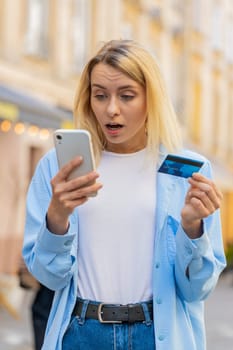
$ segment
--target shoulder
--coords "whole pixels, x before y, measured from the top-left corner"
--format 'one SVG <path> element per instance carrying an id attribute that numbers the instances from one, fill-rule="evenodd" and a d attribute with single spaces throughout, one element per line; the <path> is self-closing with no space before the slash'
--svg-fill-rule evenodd
<path id="1" fill-rule="evenodd" d="M 53 164 L 53 163 L 55 164 L 56 163 L 57 165 L 57 160 L 55 148 L 54 147 L 52 148 L 43 155 L 40 161 L 43 162 L 47 162 Z"/>
<path id="2" fill-rule="evenodd" d="M 159 154 L 161 157 L 165 157 L 169 154 L 176 156 L 179 156 L 188 158 L 197 160 L 201 160 L 205 162 L 208 162 L 208 159 L 203 155 L 191 149 L 185 147 L 171 153 L 169 153 L 165 146 L 162 144 L 160 144 L 159 150 Z"/>
<path id="3" fill-rule="evenodd" d="M 47 174 L 51 177 L 55 176 L 55 175 L 58 171 L 58 165 L 56 153 L 55 148 L 53 148 L 44 154 L 38 163 L 37 167 L 36 172 L 44 172 L 42 173 Z"/>
<path id="4" fill-rule="evenodd" d="M 203 161 L 205 163 L 210 163 L 210 161 L 203 155 L 197 152 L 187 148 L 183 148 L 178 151 L 171 153 L 168 152 L 166 148 L 162 145 L 160 145 L 159 151 L 159 155 L 162 159 L 166 157 L 169 154 L 176 156 L 188 158 L 190 159 Z"/>
<path id="5" fill-rule="evenodd" d="M 209 161 L 205 156 L 201 154 L 196 152 L 189 149 L 182 149 L 179 153 L 175 154 L 177 155 L 192 159 L 196 160 L 200 160 L 204 162 L 209 162 Z"/>

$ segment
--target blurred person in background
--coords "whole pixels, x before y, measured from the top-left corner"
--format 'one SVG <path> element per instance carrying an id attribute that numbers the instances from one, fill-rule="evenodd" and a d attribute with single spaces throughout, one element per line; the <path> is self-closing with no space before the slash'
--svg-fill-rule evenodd
<path id="1" fill-rule="evenodd" d="M 34 340 L 34 344 L 35 350 L 41 350 L 44 340 L 45 333 L 48 319 L 53 300 L 54 292 L 45 286 L 41 284 L 40 285 L 35 295 L 35 297 L 31 306 L 31 313 L 33 329 Z"/>
<path id="2" fill-rule="evenodd" d="M 33 335 L 34 349 L 36 350 L 40 350 L 43 344 L 46 327 L 50 311 L 53 299 L 54 292 L 38 282 L 30 273 L 27 268 L 22 258 L 20 260 L 18 274 L 20 287 L 27 290 L 32 290 L 34 293 L 34 297 L 31 306 L 31 315 L 33 331 Z"/>
<path id="3" fill-rule="evenodd" d="M 43 350 L 108 350 L 112 349 L 151 350 L 206 350 L 203 302 L 215 287 L 219 276 L 225 265 L 219 209 L 222 195 L 212 178 L 211 164 L 205 157 L 183 148 L 178 123 L 165 87 L 156 59 L 140 45 L 130 40 L 113 40 L 105 44 L 87 64 L 82 73 L 76 96 L 74 111 L 76 127 L 90 131 L 98 170 L 68 181 L 69 174 L 84 161 L 78 156 L 59 170 L 55 150 L 49 151 L 40 161 L 31 182 L 27 198 L 27 208 L 23 255 L 29 270 L 43 284 L 55 291 L 54 300 L 48 321 Z M 188 179 L 157 171 L 168 153 L 204 162 L 202 168 Z M 97 197 L 90 198 L 92 192 L 97 192 Z"/>

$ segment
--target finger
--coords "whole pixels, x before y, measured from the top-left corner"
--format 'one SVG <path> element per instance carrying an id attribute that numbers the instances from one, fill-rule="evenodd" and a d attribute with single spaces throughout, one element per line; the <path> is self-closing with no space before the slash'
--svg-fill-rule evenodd
<path id="1" fill-rule="evenodd" d="M 67 191 L 72 191 L 77 190 L 80 188 L 82 188 L 87 186 L 90 184 L 94 184 L 99 175 L 97 172 L 93 171 L 93 172 L 87 174 L 73 179 L 67 182 L 66 182 L 65 186 Z"/>
<path id="2" fill-rule="evenodd" d="M 70 161 L 70 162 L 63 166 L 54 178 L 54 179 L 56 182 L 60 182 L 66 180 L 72 171 L 82 163 L 83 159 L 81 156 L 78 156 Z"/>
<path id="3" fill-rule="evenodd" d="M 216 193 L 216 191 L 210 186 L 206 184 L 200 183 L 197 186 L 193 187 L 191 187 L 189 196 L 187 197 L 189 198 L 193 196 L 197 196 L 197 198 L 205 200 L 206 205 L 208 206 L 208 202 L 212 204 L 208 207 L 213 207 L 212 206 L 216 209 L 215 210 L 219 208 L 220 206 L 221 201 L 222 197 Z"/>
<path id="4" fill-rule="evenodd" d="M 219 207 L 221 201 L 223 197 L 221 192 L 217 187 L 214 182 L 208 179 L 207 178 L 205 182 L 201 182 L 193 180 L 194 179 L 190 178 L 189 181 L 192 187 L 191 189 L 195 189 L 197 188 L 202 191 L 206 193 L 209 197 L 212 202 L 215 203 L 216 208 Z"/>
<path id="5" fill-rule="evenodd" d="M 205 191 L 209 191 L 211 189 L 212 185 L 210 183 L 204 182 L 196 181 L 191 178 L 190 177 L 189 182 L 193 188 L 199 188 L 201 190 Z"/>
<path id="6" fill-rule="evenodd" d="M 206 177 L 203 174 L 199 173 L 193 173 L 192 178 L 189 179 L 192 181 L 196 181 L 196 183 L 202 182 L 208 184 L 213 188 L 216 193 L 217 196 L 221 199 L 222 199 L 222 194 L 221 192 L 213 180 Z"/>
<path id="7" fill-rule="evenodd" d="M 95 184 L 87 186 L 85 186 L 71 192 L 67 192 L 62 195 L 61 200 L 66 201 L 75 201 L 81 198 L 89 197 L 90 196 L 94 193 L 96 193 L 103 187 L 101 183 L 95 183 Z"/>
<path id="8" fill-rule="evenodd" d="M 86 186 L 91 183 L 94 183 L 99 176 L 99 174 L 94 171 L 85 175 L 81 176 L 65 182 L 56 183 L 54 178 L 51 183 L 52 183 L 54 189 L 54 193 L 56 194 L 75 191 L 76 190 L 82 187 Z"/>
<path id="9" fill-rule="evenodd" d="M 188 180 L 190 184 L 194 185 L 198 185 L 200 183 L 206 184 L 210 186 L 213 186 L 214 184 L 214 182 L 210 179 L 199 173 L 194 173 L 191 175 L 193 176 L 188 179 Z"/>
<path id="10" fill-rule="evenodd" d="M 190 202 L 191 202 L 193 198 L 195 198 L 201 201 L 204 206 L 209 212 L 209 213 L 213 213 L 216 209 L 216 207 L 215 203 L 212 202 L 209 197 L 204 191 L 194 190 L 190 192 L 189 196 Z"/>
<path id="11" fill-rule="evenodd" d="M 209 181 L 210 179 L 203 175 L 203 174 L 199 172 L 195 172 L 192 174 L 192 178 L 196 179 L 198 181 L 203 181 L 201 182 Z"/>
<path id="12" fill-rule="evenodd" d="M 195 211 L 196 213 L 195 217 L 199 219 L 201 219 L 207 217 L 211 214 L 209 210 L 206 208 L 201 200 L 195 197 L 192 197 L 190 201 L 190 203 Z"/>
<path id="13" fill-rule="evenodd" d="M 64 203 L 65 210 L 66 210 L 71 213 L 72 213 L 75 208 L 83 204 L 88 201 L 88 197 L 80 197 L 80 198 L 73 200 L 66 200 Z"/>

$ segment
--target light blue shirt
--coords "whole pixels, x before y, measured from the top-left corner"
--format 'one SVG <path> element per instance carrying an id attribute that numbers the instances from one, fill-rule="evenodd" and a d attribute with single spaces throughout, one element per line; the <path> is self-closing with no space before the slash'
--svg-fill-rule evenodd
<path id="1" fill-rule="evenodd" d="M 193 240 L 189 239 L 180 225 L 180 214 L 189 185 L 186 179 L 157 172 L 156 188 L 157 194 L 156 225 L 153 273 L 153 292 L 156 350 L 202 350 L 206 349 L 204 321 L 204 301 L 216 285 L 219 276 L 225 265 L 225 259 L 222 241 L 220 217 L 219 210 L 205 219 L 203 224 L 204 232 L 200 238 Z M 70 217 L 70 224 L 68 232 L 62 236 L 51 233 L 46 226 L 46 214 L 52 193 L 50 182 L 57 172 L 58 168 L 55 151 L 51 150 L 40 161 L 30 185 L 28 193 L 23 255 L 26 263 L 32 274 L 43 284 L 49 288 L 56 291 L 47 326 L 43 350 L 62 350 L 62 338 L 67 327 L 76 301 L 78 268 L 77 263 L 78 212 L 77 208 Z M 195 159 L 204 160 L 205 163 L 201 170 L 204 175 L 211 178 L 211 167 L 208 160 L 196 153 L 184 150 L 180 155 Z M 160 163 L 167 154 L 161 152 L 160 157 Z"/>

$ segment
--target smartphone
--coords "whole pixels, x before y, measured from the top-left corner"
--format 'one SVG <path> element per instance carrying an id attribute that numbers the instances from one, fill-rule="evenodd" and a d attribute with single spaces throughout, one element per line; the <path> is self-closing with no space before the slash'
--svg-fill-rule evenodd
<path id="1" fill-rule="evenodd" d="M 59 168 L 61 168 L 66 164 L 73 159 L 78 156 L 82 156 L 83 160 L 81 164 L 71 172 L 68 179 L 72 179 L 86 174 L 94 170 L 95 170 L 95 163 L 90 133 L 86 130 L 80 129 L 59 129 L 54 132 L 54 143 L 56 151 L 58 162 Z"/>
<path id="2" fill-rule="evenodd" d="M 204 163 L 203 161 L 196 160 L 179 156 L 170 155 L 167 155 L 167 156 L 158 170 L 158 172 L 181 177 L 186 178 L 187 178 L 191 177 L 194 172 L 198 172 Z"/>

